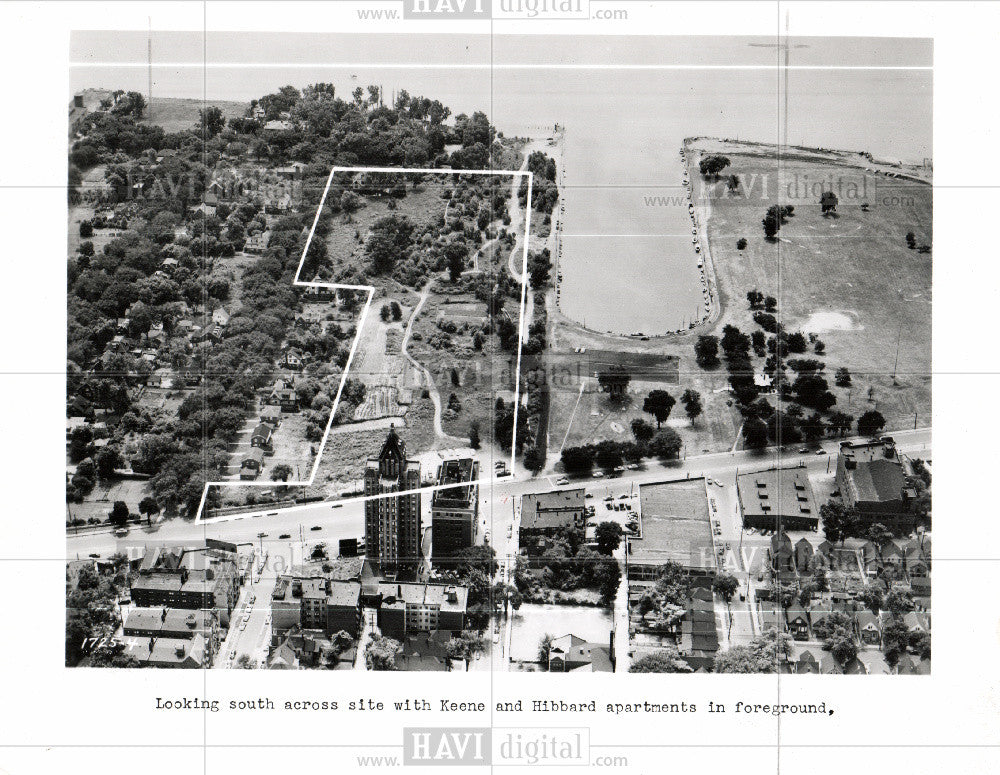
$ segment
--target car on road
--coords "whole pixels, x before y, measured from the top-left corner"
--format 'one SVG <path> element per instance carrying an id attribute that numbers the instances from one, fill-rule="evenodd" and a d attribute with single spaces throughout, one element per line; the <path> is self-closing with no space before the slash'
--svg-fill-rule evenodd
<path id="1" fill-rule="evenodd" d="M 251 593 L 249 598 L 248 601 L 250 605 L 254 604 L 256 600 L 256 596 L 255 593 Z"/>
<path id="2" fill-rule="evenodd" d="M 236 654 L 235 650 L 230 652 L 228 659 L 231 661 L 235 660 Z"/>
<path id="3" fill-rule="evenodd" d="M 594 497 L 593 494 L 594 493 L 588 492 L 585 493 L 585 498 L 589 499 Z"/>
<path id="4" fill-rule="evenodd" d="M 284 533 L 279 536 L 280 541 L 281 540 L 288 539 L 291 537 L 290 534 Z"/>
<path id="5" fill-rule="evenodd" d="M 809 449 L 808 447 L 802 447 L 797 451 L 801 454 L 808 454 L 810 450 Z"/>
<path id="6" fill-rule="evenodd" d="M 123 537 L 128 535 L 129 531 L 128 527 L 120 527 L 114 530 L 114 535 L 117 537 Z"/>
<path id="7" fill-rule="evenodd" d="M 99 559 L 100 557 L 100 555 L 96 553 L 91 553 L 90 552 L 89 557 L 95 559 Z"/>
<path id="8" fill-rule="evenodd" d="M 592 473 L 592 477 L 596 479 L 598 478 L 602 478 L 604 475 L 604 473 L 600 471 L 595 471 Z"/>
<path id="9" fill-rule="evenodd" d="M 322 530 L 322 527 L 317 525 L 310 528 L 313 531 L 318 531 Z"/>
<path id="10" fill-rule="evenodd" d="M 556 480 L 556 484 L 559 485 L 568 485 L 570 480 L 566 477 L 560 477 L 560 478 Z"/>
<path id="11" fill-rule="evenodd" d="M 819 449 L 814 453 L 817 455 L 823 455 L 827 454 L 825 450 L 823 449 Z"/>

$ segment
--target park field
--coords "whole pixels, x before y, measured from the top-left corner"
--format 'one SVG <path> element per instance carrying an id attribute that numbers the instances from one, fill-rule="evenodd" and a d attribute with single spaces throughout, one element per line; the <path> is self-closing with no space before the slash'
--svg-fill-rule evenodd
<path id="1" fill-rule="evenodd" d="M 704 196 L 695 153 L 688 154 L 695 194 L 707 217 L 707 236 L 723 312 L 709 332 L 720 336 L 723 325 L 731 323 L 747 333 L 755 329 L 745 292 L 755 288 L 778 299 L 777 317 L 786 330 L 818 335 L 825 346 L 824 360 L 828 376 L 841 366 L 849 368 L 853 379 L 850 388 L 832 388 L 838 399 L 837 408 L 855 417 L 873 407 L 885 415 L 888 430 L 930 424 L 932 253 L 908 248 L 905 235 L 913 231 L 917 245 L 932 245 L 932 188 L 926 182 L 888 175 L 863 165 L 812 157 L 806 153 L 783 156 L 780 163 L 773 153 L 738 153 L 722 148 L 731 164 L 722 175 L 738 175 L 742 189 L 734 195 Z M 768 207 L 778 203 L 795 207 L 773 242 L 765 239 L 761 221 Z M 832 189 L 839 199 L 835 214 L 822 214 L 819 202 L 820 189 Z M 736 247 L 741 237 L 748 242 L 742 251 Z"/>

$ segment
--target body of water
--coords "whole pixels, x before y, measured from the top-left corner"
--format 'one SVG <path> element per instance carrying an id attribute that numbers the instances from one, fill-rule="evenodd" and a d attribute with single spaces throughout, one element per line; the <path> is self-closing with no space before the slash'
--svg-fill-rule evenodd
<path id="1" fill-rule="evenodd" d="M 483 45 L 459 45 L 455 36 L 352 36 L 339 47 L 333 36 L 222 36 L 203 49 L 200 36 L 175 33 L 169 40 L 169 64 L 154 67 L 154 96 L 248 101 L 285 85 L 331 81 L 345 97 L 356 85 L 381 84 L 387 97 L 399 88 L 440 100 L 456 113 L 483 110 L 506 135 L 546 136 L 557 123 L 566 129 L 561 181 L 563 202 L 560 310 L 594 330 L 654 335 L 681 328 L 702 313 L 702 284 L 682 182 L 680 146 L 687 136 L 718 136 L 777 144 L 784 119 L 784 84 L 775 66 L 779 60 L 773 42 L 758 38 L 591 38 L 567 36 L 478 39 Z M 932 74 L 928 41 L 869 39 L 802 39 L 792 50 L 793 63 L 823 68 L 792 70 L 788 82 L 788 141 L 793 144 L 868 151 L 881 158 L 915 161 L 931 156 Z M 122 33 L 82 33 L 73 39 L 72 91 L 90 86 L 146 90 L 145 35 Z M 206 49 L 211 67 L 199 66 Z M 154 53 L 165 48 L 154 37 Z"/>

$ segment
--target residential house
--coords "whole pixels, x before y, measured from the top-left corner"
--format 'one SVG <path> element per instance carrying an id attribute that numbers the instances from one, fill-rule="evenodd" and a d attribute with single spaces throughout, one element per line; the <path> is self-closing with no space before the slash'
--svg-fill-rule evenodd
<path id="1" fill-rule="evenodd" d="M 811 566 L 811 562 L 814 552 L 812 546 L 808 540 L 803 537 L 794 545 L 795 567 L 801 572 L 805 572 L 809 570 Z"/>
<path id="2" fill-rule="evenodd" d="M 266 405 L 261 409 L 260 416 L 261 423 L 265 423 L 275 429 L 280 425 L 282 414 L 280 407 L 271 405 Z"/>
<path id="3" fill-rule="evenodd" d="M 266 451 L 270 451 L 272 446 L 273 428 L 269 425 L 265 423 L 259 423 L 253 431 L 251 438 L 251 447 L 260 448 Z"/>
<path id="4" fill-rule="evenodd" d="M 869 610 L 861 610 L 855 616 L 855 622 L 859 638 L 865 645 L 878 646 L 881 644 L 881 637 L 882 631 L 881 624 L 881 620 Z"/>
<path id="5" fill-rule="evenodd" d="M 243 459 L 241 463 L 240 480 L 253 480 L 257 479 L 264 466 L 264 450 L 259 447 L 253 447 Z"/>
<path id="6" fill-rule="evenodd" d="M 783 532 L 773 534 L 770 539 L 769 556 L 772 569 L 776 571 L 791 571 L 793 567 L 794 553 L 791 541 L 787 534 Z"/>
<path id="7" fill-rule="evenodd" d="M 809 640 L 809 635 L 810 622 L 807 612 L 799 606 L 795 605 L 786 609 L 785 614 L 788 630 L 795 640 Z"/>
<path id="8" fill-rule="evenodd" d="M 613 630 L 607 644 L 590 642 L 573 634 L 569 634 L 553 639 L 550 648 L 547 668 L 549 672 L 614 672 L 614 667 Z"/>

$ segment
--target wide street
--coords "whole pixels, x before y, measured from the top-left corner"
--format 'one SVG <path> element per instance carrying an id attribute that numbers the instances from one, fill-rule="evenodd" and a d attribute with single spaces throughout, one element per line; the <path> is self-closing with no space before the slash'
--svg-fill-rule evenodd
<path id="1" fill-rule="evenodd" d="M 181 519 L 167 520 L 153 533 L 134 527 L 129 536 L 119 539 L 109 532 L 85 533 L 67 536 L 67 557 L 85 557 L 91 553 L 106 555 L 130 546 L 139 546 L 147 542 L 179 542 L 214 538 L 232 542 L 258 542 L 261 532 L 265 544 L 303 537 L 307 541 L 313 539 L 335 545 L 340 538 L 359 537 L 364 533 L 364 508 L 362 499 L 335 502 L 327 501 L 277 510 L 252 516 L 235 515 L 216 522 L 200 523 Z M 623 478 L 640 484 L 703 475 L 718 479 L 727 485 L 733 484 L 738 470 L 758 470 L 776 465 L 793 466 L 804 462 L 810 473 L 818 473 L 834 465 L 840 440 L 826 440 L 819 448 L 826 454 L 818 455 L 815 447 L 807 453 L 791 450 L 738 451 L 695 456 L 665 464 L 651 461 L 639 469 L 625 472 Z M 521 479 L 502 479 L 481 486 L 481 517 L 500 556 L 506 548 L 507 529 L 513 518 L 514 503 L 522 494 L 549 489 L 568 489 L 599 484 L 591 477 L 575 478 L 565 485 L 557 485 L 558 475 L 551 474 Z M 930 457 L 931 429 L 893 432 L 899 451 L 912 455 Z M 732 515 L 732 524 L 723 519 L 723 534 L 739 541 L 739 529 L 733 509 L 719 509 Z M 429 503 L 430 493 L 423 498 Z"/>

